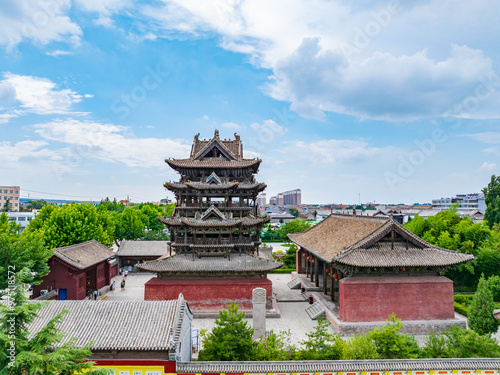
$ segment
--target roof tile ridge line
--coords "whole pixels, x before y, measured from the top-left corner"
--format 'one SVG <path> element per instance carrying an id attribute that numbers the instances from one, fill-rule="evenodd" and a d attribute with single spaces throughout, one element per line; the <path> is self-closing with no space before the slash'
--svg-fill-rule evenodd
<path id="1" fill-rule="evenodd" d="M 75 248 L 91 242 L 93 241 L 97 242 L 99 242 L 94 239 L 92 239 L 87 241 L 75 244 L 68 245 L 60 247 L 57 247 L 52 250 L 56 251 L 54 250 L 59 250 L 59 251 L 64 249 L 71 248 L 75 247 Z"/>
<path id="2" fill-rule="evenodd" d="M 389 219 L 389 217 L 380 217 L 365 215 L 359 215 L 357 214 L 355 215 L 343 213 L 338 213 L 332 212 L 330 215 L 347 218 L 350 219 L 364 219 L 371 220 L 388 221 Z"/>

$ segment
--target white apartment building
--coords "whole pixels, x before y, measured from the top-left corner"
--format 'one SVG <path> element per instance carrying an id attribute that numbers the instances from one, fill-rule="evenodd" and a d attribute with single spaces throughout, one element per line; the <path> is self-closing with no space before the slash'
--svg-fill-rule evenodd
<path id="1" fill-rule="evenodd" d="M 441 198 L 432 200 L 432 209 L 440 210 L 444 210 L 450 208 L 454 204 L 459 204 L 458 209 L 470 209 L 477 210 L 484 214 L 486 208 L 485 199 L 483 194 L 475 193 L 469 194 L 457 194 L 456 197 L 450 198 Z"/>
<path id="2" fill-rule="evenodd" d="M 21 233 L 29 224 L 35 217 L 35 212 L 7 212 L 7 216 L 8 216 L 10 221 L 14 221 L 21 226 L 21 227 L 18 233 Z"/>
<path id="3" fill-rule="evenodd" d="M 10 211 L 18 212 L 20 208 L 20 186 L 0 186 L 0 209 L 2 209 L 7 201 L 8 200 L 10 204 Z"/>

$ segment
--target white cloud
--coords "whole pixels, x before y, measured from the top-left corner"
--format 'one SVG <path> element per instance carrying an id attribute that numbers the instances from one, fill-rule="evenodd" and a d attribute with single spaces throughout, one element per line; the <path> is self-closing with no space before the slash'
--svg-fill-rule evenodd
<path id="1" fill-rule="evenodd" d="M 470 134 L 465 135 L 479 142 L 487 144 L 499 144 L 500 142 L 500 132 L 484 132 L 480 133 Z"/>
<path id="2" fill-rule="evenodd" d="M 17 75 L 9 73 L 4 73 L 4 81 L 0 81 L 0 97 L 2 92 L 1 87 L 7 87 L 9 96 L 14 98 L 18 103 L 22 110 L 38 114 L 66 114 L 71 113 L 70 110 L 72 105 L 81 101 L 83 96 L 70 89 L 58 89 L 57 85 L 49 79 L 23 75 Z"/>
<path id="3" fill-rule="evenodd" d="M 55 51 L 46 52 L 47 55 L 55 57 L 63 55 L 68 55 L 73 54 L 73 52 L 61 50 L 53 50 Z"/>
<path id="4" fill-rule="evenodd" d="M 2 161 L 2 168 L 11 168 L 18 169 L 23 161 L 33 160 L 38 159 L 38 160 L 45 159 L 55 160 L 60 159 L 58 153 L 49 149 L 43 147 L 49 144 L 45 141 L 23 141 L 13 144 L 6 142 L 0 142 L 0 158 Z"/>
<path id="5" fill-rule="evenodd" d="M 292 141 L 289 146 L 281 149 L 280 151 L 288 161 L 311 163 L 315 165 L 330 166 L 345 162 L 366 161 L 373 162 L 374 158 L 380 162 L 382 157 L 387 159 L 403 152 L 395 147 L 389 146 L 380 148 L 371 146 L 366 141 L 361 140 L 321 139 L 316 141 L 307 142 L 299 140 Z"/>
<path id="6" fill-rule="evenodd" d="M 17 0 L 15 1 L 3 1 L 1 6 L 2 10 L 0 13 L 0 44 L 12 48 L 18 44 L 24 39 L 28 39 L 40 44 L 44 45 L 54 41 L 68 42 L 74 45 L 78 45 L 82 34 L 81 28 L 70 19 L 66 14 L 72 3 L 68 0 L 45 1 L 39 0 Z"/>
<path id="7" fill-rule="evenodd" d="M 319 118 L 326 112 L 350 114 L 362 118 L 394 120 L 428 117 L 455 116 L 470 118 L 500 118 L 498 86 L 500 80 L 493 67 L 492 57 L 498 54 L 493 44 L 485 42 L 500 32 L 500 28 L 493 15 L 500 13 L 500 4 L 486 1 L 458 5 L 452 0 L 399 3 L 397 8 L 383 1 L 364 2 L 362 6 L 345 1 L 295 0 L 291 6 L 289 1 L 239 1 L 163 0 L 160 6 L 147 5 L 140 8 L 143 14 L 151 20 L 150 24 L 155 34 L 169 38 L 218 34 L 221 38 L 221 47 L 235 52 L 247 54 L 254 65 L 274 70 L 266 92 L 274 98 L 291 102 L 291 108 L 305 116 Z M 495 91 L 485 95 L 483 90 L 477 106 L 467 107 L 466 98 L 478 99 L 477 88 L 487 76 L 495 80 Z M 475 31 L 465 35 L 462 31 L 464 27 Z M 464 108 L 456 108 L 462 104 L 466 104 Z"/>
<path id="8" fill-rule="evenodd" d="M 129 6 L 129 0 L 76 0 L 75 2 L 85 11 L 98 14 L 98 18 L 93 22 L 97 25 L 109 28 L 115 25 L 111 17 L 113 13 L 115 13 Z"/>
<path id="9" fill-rule="evenodd" d="M 491 171 L 495 169 L 496 167 L 496 163 L 490 163 L 484 162 L 480 167 L 478 170 L 479 171 Z"/>
<path id="10" fill-rule="evenodd" d="M 190 146 L 182 141 L 172 139 L 146 138 L 138 138 L 128 132 L 127 128 L 116 125 L 68 119 L 35 125 L 35 132 L 47 141 L 54 141 L 69 145 L 80 158 L 93 158 L 110 162 L 123 163 L 130 167 L 164 167 L 164 158 L 169 157 L 183 158 L 190 153 Z"/>
<path id="11" fill-rule="evenodd" d="M 233 129 L 238 130 L 242 129 L 242 126 L 233 122 L 225 122 L 221 124 L 221 127 L 229 129 Z"/>

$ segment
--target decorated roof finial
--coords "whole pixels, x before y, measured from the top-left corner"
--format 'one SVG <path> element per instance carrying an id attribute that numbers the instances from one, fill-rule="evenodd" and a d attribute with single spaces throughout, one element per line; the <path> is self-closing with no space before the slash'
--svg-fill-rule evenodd
<path id="1" fill-rule="evenodd" d="M 200 133 L 199 133 L 194 136 L 194 140 L 197 144 L 199 141 L 199 139 Z"/>
<path id="2" fill-rule="evenodd" d="M 236 131 L 234 134 L 235 138 L 236 141 L 240 141 L 240 137 L 241 136 L 237 135 Z"/>
<path id="3" fill-rule="evenodd" d="M 353 210 L 353 215 L 356 216 L 356 207 L 354 207 Z"/>
<path id="4" fill-rule="evenodd" d="M 217 129 L 216 128 L 214 136 L 215 138 L 219 138 L 219 130 Z"/>

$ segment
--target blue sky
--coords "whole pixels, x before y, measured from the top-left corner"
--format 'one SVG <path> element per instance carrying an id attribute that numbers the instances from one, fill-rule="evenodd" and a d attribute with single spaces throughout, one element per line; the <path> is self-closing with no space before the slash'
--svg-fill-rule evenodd
<path id="1" fill-rule="evenodd" d="M 164 162 L 166 157 L 187 158 L 194 133 L 209 139 L 218 128 L 222 138 L 232 138 L 235 131 L 242 136 L 247 157 L 263 158 L 258 179 L 268 184 L 267 196 L 300 187 L 304 203 L 358 202 L 397 203 L 429 202 L 434 198 L 481 191 L 493 174 L 499 174 L 500 132 L 499 22 L 500 3 L 492 1 L 356 1 L 214 1 L 199 0 L 138 2 L 118 0 L 38 0 L 0 1 L 0 173 L 2 185 L 20 185 L 23 196 L 46 198 L 60 197 L 98 200 L 107 196 L 123 199 L 129 194 L 133 201 L 159 200 L 167 195 L 162 183 L 179 178 Z"/>

